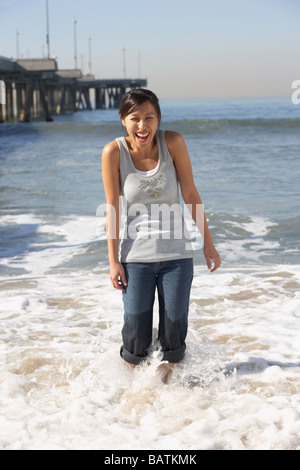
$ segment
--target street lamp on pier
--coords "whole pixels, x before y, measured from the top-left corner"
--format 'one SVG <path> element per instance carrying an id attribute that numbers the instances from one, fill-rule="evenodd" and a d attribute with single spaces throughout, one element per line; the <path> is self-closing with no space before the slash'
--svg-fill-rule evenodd
<path id="1" fill-rule="evenodd" d="M 19 32 L 17 29 L 16 34 L 16 57 L 18 61 L 19 58 Z"/>
<path id="2" fill-rule="evenodd" d="M 50 56 L 50 48 L 49 31 L 49 13 L 48 4 L 48 0 L 46 0 L 46 35 L 47 53 L 47 57 L 49 60 Z"/>
<path id="3" fill-rule="evenodd" d="M 75 19 L 73 19 L 74 29 L 74 68 L 77 69 L 77 45 L 76 28 L 77 20 Z"/>
<path id="4" fill-rule="evenodd" d="M 124 48 L 122 49 L 123 53 L 123 70 L 124 80 L 126 77 L 126 50 L 127 52 L 126 48 Z"/>
<path id="5" fill-rule="evenodd" d="M 90 76 L 92 74 L 92 70 L 91 55 L 91 37 L 90 34 L 88 38 L 89 50 L 89 72 Z"/>

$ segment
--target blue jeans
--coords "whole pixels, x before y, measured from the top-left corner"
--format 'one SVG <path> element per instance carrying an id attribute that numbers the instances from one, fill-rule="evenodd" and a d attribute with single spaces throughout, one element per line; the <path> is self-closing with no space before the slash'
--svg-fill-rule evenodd
<path id="1" fill-rule="evenodd" d="M 188 315 L 190 292 L 193 275 L 193 258 L 181 259 L 161 262 L 141 263 L 123 263 L 128 285 L 123 293 L 124 313 L 124 325 L 122 331 L 123 346 L 121 348 L 121 357 L 126 361 L 136 365 L 146 358 L 152 341 L 153 307 L 156 289 L 158 293 L 159 309 L 159 338 L 163 354 L 162 360 L 174 363 L 181 362 L 186 348 L 185 342 L 188 325 Z"/>

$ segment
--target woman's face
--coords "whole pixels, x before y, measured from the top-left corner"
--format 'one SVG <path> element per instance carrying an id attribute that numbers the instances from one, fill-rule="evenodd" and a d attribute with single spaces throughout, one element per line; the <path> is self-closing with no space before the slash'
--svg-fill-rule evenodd
<path id="1" fill-rule="evenodd" d="M 141 105 L 134 111 L 122 119 L 122 123 L 126 128 L 131 143 L 134 147 L 141 148 L 146 148 L 152 145 L 153 140 L 159 124 L 159 118 L 156 111 L 154 106 L 150 101 L 146 101 Z"/>

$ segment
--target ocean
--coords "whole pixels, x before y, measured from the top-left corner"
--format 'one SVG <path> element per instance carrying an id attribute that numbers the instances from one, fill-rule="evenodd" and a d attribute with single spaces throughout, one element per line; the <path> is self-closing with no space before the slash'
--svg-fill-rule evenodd
<path id="1" fill-rule="evenodd" d="M 160 360 L 159 351 L 153 350 L 148 363 L 131 371 L 119 357 L 123 313 L 121 293 L 111 288 L 102 208 L 105 202 L 101 173 L 101 151 L 105 144 L 123 134 L 117 110 L 98 110 L 55 116 L 52 123 L 37 121 L 27 124 L 0 124 L 0 349 L 0 448 L 8 450 L 84 449 L 113 450 L 183 450 L 300 449 L 300 242 L 299 238 L 300 218 L 300 105 L 294 105 L 289 98 L 161 100 L 162 116 L 161 128 L 175 130 L 184 136 L 192 162 L 195 181 L 204 205 L 214 241 L 222 260 L 222 267 L 214 274 L 207 270 L 197 237 L 194 243 L 195 270 L 191 295 L 186 357 L 176 368 L 168 384 L 163 383 L 157 371 Z M 157 306 L 155 302 L 154 337 L 157 331 Z"/>

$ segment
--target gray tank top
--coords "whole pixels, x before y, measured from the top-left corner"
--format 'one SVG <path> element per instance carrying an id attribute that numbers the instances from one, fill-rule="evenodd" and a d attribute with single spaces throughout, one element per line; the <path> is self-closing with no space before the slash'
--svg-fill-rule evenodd
<path id="1" fill-rule="evenodd" d="M 157 168 L 148 174 L 142 174 L 134 166 L 125 137 L 116 138 L 120 151 L 120 189 L 122 198 L 123 214 L 123 227 L 120 245 L 120 262 L 156 262 L 184 258 L 192 258 L 193 256 L 191 244 L 184 221 L 182 210 L 179 200 L 179 192 L 177 174 L 166 144 L 164 131 L 158 130 L 156 134 L 159 158 Z"/>

